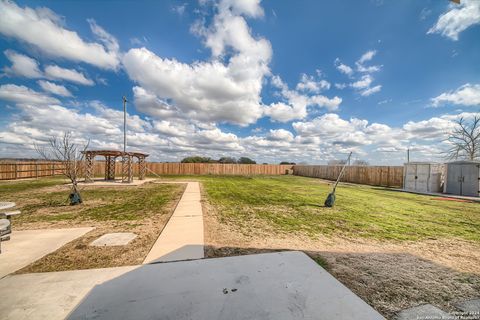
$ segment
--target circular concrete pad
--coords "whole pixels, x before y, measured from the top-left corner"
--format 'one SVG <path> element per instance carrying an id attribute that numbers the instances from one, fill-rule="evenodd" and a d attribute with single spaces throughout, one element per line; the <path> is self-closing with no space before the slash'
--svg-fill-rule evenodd
<path id="1" fill-rule="evenodd" d="M 90 246 L 119 246 L 126 245 L 130 242 L 137 237 L 137 235 L 133 233 L 107 233 L 90 243 Z"/>

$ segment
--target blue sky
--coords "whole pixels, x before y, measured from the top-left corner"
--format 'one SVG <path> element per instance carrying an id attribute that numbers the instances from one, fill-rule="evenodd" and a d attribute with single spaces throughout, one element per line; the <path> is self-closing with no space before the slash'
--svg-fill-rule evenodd
<path id="1" fill-rule="evenodd" d="M 366 160 L 373 164 L 399 164 L 405 161 L 406 150 L 411 148 L 413 160 L 441 160 L 441 152 L 449 145 L 443 140 L 457 118 L 472 117 L 480 108 L 480 0 L 463 1 L 460 5 L 447 1 L 290 1 L 224 0 L 216 1 L 204 0 L 199 2 L 167 1 L 0 1 L 0 157 L 36 157 L 33 145 L 46 143 L 50 137 L 70 130 L 79 144 L 89 140 L 92 148 L 122 149 L 122 95 L 127 95 L 129 116 L 128 145 L 130 150 L 140 150 L 150 153 L 153 161 L 175 161 L 189 155 L 250 157 L 260 162 L 291 161 L 313 163 L 324 163 L 353 151 L 354 158 Z"/>

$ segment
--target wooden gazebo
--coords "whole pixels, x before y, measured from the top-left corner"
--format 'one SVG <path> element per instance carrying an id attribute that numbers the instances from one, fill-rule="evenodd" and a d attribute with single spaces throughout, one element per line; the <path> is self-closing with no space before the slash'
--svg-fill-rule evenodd
<path id="1" fill-rule="evenodd" d="M 94 165 L 96 156 L 105 156 L 105 180 L 115 180 L 115 174 L 116 158 L 121 156 L 122 174 L 122 182 L 129 183 L 133 182 L 133 158 L 137 158 L 139 167 L 139 180 L 145 179 L 146 167 L 146 162 L 145 160 L 148 154 L 137 152 L 127 152 L 112 150 L 88 150 L 83 152 L 85 156 L 85 182 L 93 182 L 94 174 Z"/>

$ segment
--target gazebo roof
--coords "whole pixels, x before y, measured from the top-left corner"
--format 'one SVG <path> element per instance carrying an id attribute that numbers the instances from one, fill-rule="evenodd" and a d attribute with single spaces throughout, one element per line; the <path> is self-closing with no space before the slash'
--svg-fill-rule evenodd
<path id="1" fill-rule="evenodd" d="M 128 155 L 138 157 L 142 157 L 144 158 L 149 156 L 149 154 L 140 152 L 126 152 L 115 150 L 86 150 L 81 153 L 88 154 L 95 156 L 99 155 L 100 156 L 119 156 Z"/>

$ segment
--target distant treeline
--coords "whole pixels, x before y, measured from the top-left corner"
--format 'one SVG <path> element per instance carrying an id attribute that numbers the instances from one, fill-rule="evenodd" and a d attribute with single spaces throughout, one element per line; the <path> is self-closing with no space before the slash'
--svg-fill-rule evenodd
<path id="1" fill-rule="evenodd" d="M 237 159 L 232 157 L 221 157 L 220 159 L 216 160 L 209 157 L 195 156 L 190 156 L 192 157 L 187 157 L 181 160 L 182 163 L 214 163 L 235 164 L 256 164 L 256 161 L 253 160 L 247 157 L 241 157 Z"/>

